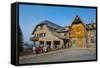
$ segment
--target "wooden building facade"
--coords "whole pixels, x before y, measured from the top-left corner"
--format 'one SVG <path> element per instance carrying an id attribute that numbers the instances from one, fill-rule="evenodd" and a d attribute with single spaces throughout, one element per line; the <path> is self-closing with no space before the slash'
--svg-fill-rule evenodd
<path id="1" fill-rule="evenodd" d="M 40 24 L 36 25 L 35 29 L 33 30 L 32 35 L 33 35 L 32 40 L 34 43 L 35 46 L 37 41 L 38 43 L 38 45 L 41 46 L 48 46 L 50 48 L 64 48 L 62 47 L 66 48 L 70 48 L 68 47 L 75 48 L 86 48 L 95 47 L 96 43 L 96 24 L 94 23 L 89 24 L 85 24 L 80 18 L 79 16 L 76 16 L 74 20 L 71 25 L 72 26 L 68 26 L 62 27 L 47 20 L 41 22 Z"/>

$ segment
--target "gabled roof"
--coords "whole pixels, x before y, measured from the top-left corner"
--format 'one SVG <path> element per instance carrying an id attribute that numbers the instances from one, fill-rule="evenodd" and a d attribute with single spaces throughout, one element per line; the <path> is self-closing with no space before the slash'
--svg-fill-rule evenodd
<path id="1" fill-rule="evenodd" d="M 90 24 L 86 24 L 87 29 L 88 31 L 91 30 L 96 30 L 96 27 L 94 27 L 94 24 L 96 25 L 96 23 L 90 23 Z M 91 29 L 89 26 L 91 25 Z"/>
<path id="2" fill-rule="evenodd" d="M 57 31 L 64 31 L 64 27 L 62 27 L 49 21 L 47 20 L 45 20 L 40 23 L 41 24 L 36 25 L 35 29 L 34 29 L 32 33 L 33 35 L 35 31 L 38 26 L 42 25 L 46 25 L 51 28 L 57 29 Z"/>
<path id="3" fill-rule="evenodd" d="M 64 27 L 62 27 L 47 20 L 43 21 L 39 24 L 37 25 L 36 26 L 35 28 L 32 33 L 33 35 L 38 26 L 42 25 L 46 25 L 50 32 L 57 37 L 61 39 L 66 39 L 66 37 L 59 34 L 58 31 L 64 31 Z M 57 31 L 52 31 L 51 28 L 57 29 Z"/>
<path id="4" fill-rule="evenodd" d="M 85 25 L 87 26 L 88 29 L 90 24 L 92 27 L 93 27 L 94 24 L 97 24 L 95 23 L 90 23 Z"/>
<path id="5" fill-rule="evenodd" d="M 73 22 L 71 23 L 73 24 L 77 24 L 82 23 L 82 22 L 79 16 L 76 16 Z"/>
<path id="6" fill-rule="evenodd" d="M 86 26 L 80 18 L 79 16 L 76 16 L 74 20 L 71 25 L 72 26 L 74 24 L 82 24 L 87 30 Z"/>
<path id="7" fill-rule="evenodd" d="M 63 31 L 64 29 L 64 27 L 58 25 L 47 20 L 45 20 L 44 23 L 46 23 L 49 27 L 57 29 L 57 31 Z"/>

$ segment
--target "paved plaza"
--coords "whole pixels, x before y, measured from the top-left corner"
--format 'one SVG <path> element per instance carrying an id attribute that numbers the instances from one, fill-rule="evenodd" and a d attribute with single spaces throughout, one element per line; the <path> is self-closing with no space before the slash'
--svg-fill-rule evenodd
<path id="1" fill-rule="evenodd" d="M 45 53 L 36 55 L 31 55 L 31 56 L 29 59 L 28 57 L 23 59 L 20 59 L 19 62 L 21 64 L 30 63 L 34 63 L 47 62 L 52 62 L 65 61 L 71 61 L 84 60 L 95 60 L 96 58 L 96 50 L 92 48 L 91 49 L 87 49 L 85 48 L 83 49 L 65 49 L 56 51 L 50 52 Z"/>

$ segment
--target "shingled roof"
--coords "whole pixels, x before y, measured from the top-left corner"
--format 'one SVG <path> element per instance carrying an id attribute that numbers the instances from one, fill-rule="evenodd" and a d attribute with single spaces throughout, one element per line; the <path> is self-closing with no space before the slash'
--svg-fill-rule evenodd
<path id="1" fill-rule="evenodd" d="M 57 34 L 58 30 L 59 32 L 64 31 L 64 27 L 62 27 L 47 20 L 43 21 L 39 24 L 37 25 L 36 26 L 35 28 L 32 33 L 33 35 L 38 26 L 42 25 L 46 25 L 50 32 L 57 37 L 61 39 L 66 39 L 66 37 L 61 35 L 58 33 Z M 57 29 L 57 32 L 53 31 L 49 28 L 52 28 Z"/>
<path id="2" fill-rule="evenodd" d="M 95 23 L 89 23 L 91 24 L 86 24 L 87 29 L 88 31 L 91 30 L 96 30 L 96 27 L 93 26 L 97 24 Z M 92 28 L 89 27 L 90 25 L 91 27 Z"/>
<path id="3" fill-rule="evenodd" d="M 71 23 L 73 24 L 77 24 L 82 23 L 82 22 L 79 16 L 76 16 L 73 22 Z"/>
<path id="4" fill-rule="evenodd" d="M 47 20 L 45 20 L 44 23 L 48 25 L 50 27 L 57 29 L 57 31 L 63 31 L 64 29 L 65 28 L 61 26 L 51 22 Z"/>
<path id="5" fill-rule="evenodd" d="M 72 26 L 74 24 L 82 24 L 86 29 L 86 26 L 83 22 L 78 15 L 77 15 L 71 25 Z"/>
<path id="6" fill-rule="evenodd" d="M 56 31 L 64 31 L 64 27 L 58 26 L 60 25 L 55 24 L 50 21 L 46 20 L 43 21 L 37 25 L 36 26 L 33 32 L 31 33 L 33 34 L 38 26 L 43 25 L 48 25 L 46 26 L 53 28 L 58 30 Z"/>

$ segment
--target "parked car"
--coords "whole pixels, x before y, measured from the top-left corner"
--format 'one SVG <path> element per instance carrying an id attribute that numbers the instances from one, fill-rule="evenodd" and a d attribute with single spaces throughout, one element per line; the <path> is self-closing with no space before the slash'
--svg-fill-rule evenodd
<path id="1" fill-rule="evenodd" d="M 36 53 L 38 54 L 43 52 L 43 48 L 41 47 L 36 47 Z"/>

